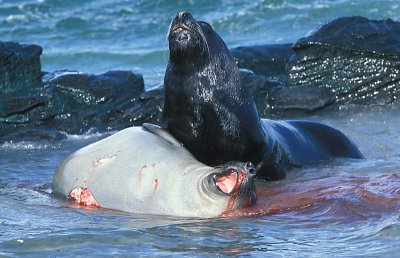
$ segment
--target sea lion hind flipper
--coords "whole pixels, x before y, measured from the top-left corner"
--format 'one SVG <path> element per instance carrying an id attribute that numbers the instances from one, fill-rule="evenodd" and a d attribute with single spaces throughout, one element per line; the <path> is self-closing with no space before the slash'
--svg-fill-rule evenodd
<path id="1" fill-rule="evenodd" d="M 177 146 L 181 146 L 182 144 L 178 141 L 170 134 L 165 130 L 160 127 L 160 126 L 149 123 L 143 123 L 142 126 L 143 129 L 149 132 L 162 138 L 170 144 L 173 145 Z"/>
<path id="2" fill-rule="evenodd" d="M 307 134 L 318 145 L 320 149 L 324 149 L 329 152 L 329 156 L 347 158 L 361 159 L 365 157 L 363 155 L 355 143 L 341 131 L 327 125 L 316 122 L 308 121 L 291 121 L 288 123 L 294 126 L 304 134 Z"/>

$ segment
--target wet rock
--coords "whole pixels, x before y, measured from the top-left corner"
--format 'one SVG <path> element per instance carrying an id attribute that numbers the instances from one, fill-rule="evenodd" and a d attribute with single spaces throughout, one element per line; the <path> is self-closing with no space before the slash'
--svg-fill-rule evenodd
<path id="1" fill-rule="evenodd" d="M 48 108 L 53 110 L 54 117 L 51 121 L 46 121 L 46 125 L 68 133 L 79 134 L 86 132 L 92 128 L 96 128 L 100 131 L 116 129 L 108 125 L 119 123 L 119 127 L 125 127 L 130 126 L 122 121 L 114 121 L 118 118 L 110 111 L 124 103 L 130 102 L 134 98 L 141 94 L 144 90 L 144 83 L 142 75 L 138 75 L 128 71 L 111 71 L 98 75 L 83 74 L 77 72 L 66 71 L 53 73 L 53 76 L 46 75 L 44 79 L 44 89 L 41 94 L 48 95 L 51 100 L 48 104 Z"/>
<path id="2" fill-rule="evenodd" d="M 282 82 L 270 79 L 265 76 L 255 74 L 251 71 L 242 69 L 241 71 L 242 79 L 246 87 L 252 92 L 258 112 L 261 117 L 279 117 L 286 116 L 289 114 L 304 114 L 314 112 L 324 108 L 334 103 L 335 101 L 335 95 L 331 90 L 322 88 L 312 87 L 286 87 Z"/>
<path id="3" fill-rule="evenodd" d="M 331 105 L 335 102 L 335 94 L 331 90 L 323 88 L 311 87 L 283 87 L 276 90 L 270 92 L 267 102 L 268 102 L 268 106 L 265 112 L 270 114 L 274 116 L 284 116 L 290 113 L 309 113 L 317 111 Z"/>
<path id="4" fill-rule="evenodd" d="M 291 42 L 290 44 L 274 45 L 243 46 L 236 48 L 230 50 L 235 60 L 240 68 L 248 69 L 259 75 L 264 75 L 270 78 L 278 80 L 278 79 L 282 80 L 286 78 L 286 74 L 285 67 L 293 53 Z"/>
<path id="5" fill-rule="evenodd" d="M 103 74 L 97 75 L 86 74 L 72 71 L 55 71 L 57 72 L 43 74 L 43 81 L 40 86 L 32 89 L 14 91 L 1 95 L 0 100 L 0 126 L 1 128 L 0 137 L 5 137 L 6 134 L 17 136 L 22 134 L 10 134 L 10 130 L 25 130 L 24 133 L 29 132 L 32 137 L 36 136 L 43 138 L 40 134 L 34 133 L 28 128 L 41 127 L 50 128 L 55 130 L 73 134 L 81 134 L 86 132 L 93 128 L 99 131 L 111 130 L 115 129 L 110 124 L 116 125 L 120 128 L 126 127 L 132 125 L 127 123 L 122 119 L 118 120 L 110 110 L 112 110 L 121 105 L 129 102 L 140 95 L 144 90 L 143 76 L 127 71 L 110 71 Z"/>
<path id="6" fill-rule="evenodd" d="M 123 110 L 125 110 L 122 116 L 123 120 L 127 122 L 126 123 L 134 125 L 140 125 L 143 123 L 151 123 L 161 125 L 162 121 L 162 112 L 164 104 L 164 89 L 162 84 L 148 90 L 144 92 L 138 97 L 132 100 Z"/>
<path id="7" fill-rule="evenodd" d="M 41 85 L 41 71 L 40 56 L 42 52 L 42 47 L 35 45 L 23 45 L 12 42 L 0 42 L 0 96 L 16 90 L 27 89 L 38 87 Z"/>
<path id="8" fill-rule="evenodd" d="M 98 116 L 100 120 L 107 124 L 108 128 L 117 129 L 121 129 L 125 128 L 129 126 L 138 126 L 144 123 L 151 123 L 161 125 L 161 122 L 164 98 L 162 84 L 153 88 L 146 90 L 136 97 L 130 100 L 110 109 L 106 112 L 101 114 Z"/>
<path id="9" fill-rule="evenodd" d="M 337 103 L 354 103 L 366 105 L 373 104 L 383 105 L 395 102 L 400 98 L 400 24 L 389 19 L 379 21 L 371 20 L 361 17 L 344 17 L 332 21 L 324 25 L 306 37 L 299 40 L 292 46 L 295 52 L 288 64 L 287 71 L 288 76 L 287 87 L 316 87 L 330 89 L 336 96 Z"/>

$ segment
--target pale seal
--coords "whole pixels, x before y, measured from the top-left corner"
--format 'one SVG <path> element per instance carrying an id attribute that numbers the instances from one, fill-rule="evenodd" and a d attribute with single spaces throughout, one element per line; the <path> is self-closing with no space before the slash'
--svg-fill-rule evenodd
<path id="1" fill-rule="evenodd" d="M 209 167 L 199 162 L 178 142 L 167 132 L 153 125 L 144 124 L 145 131 L 142 127 L 134 127 L 122 130 L 109 137 L 89 145 L 77 151 L 63 161 L 55 173 L 53 180 L 53 192 L 82 205 L 114 209 L 134 213 L 206 218 L 218 216 L 225 212 L 241 207 L 252 206 L 255 202 L 254 167 L 249 163 L 232 162 L 220 167 Z"/>

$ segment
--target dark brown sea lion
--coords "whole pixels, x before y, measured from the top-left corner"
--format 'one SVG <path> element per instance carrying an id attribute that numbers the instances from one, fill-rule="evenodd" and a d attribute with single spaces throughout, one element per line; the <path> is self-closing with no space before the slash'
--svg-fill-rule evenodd
<path id="1" fill-rule="evenodd" d="M 273 121 L 259 118 L 251 93 L 243 84 L 239 70 L 224 42 L 208 23 L 195 20 L 188 12 L 179 12 L 172 21 L 168 34 L 170 57 L 164 80 L 165 94 L 163 117 L 164 127 L 176 138 L 198 159 L 208 165 L 215 165 L 233 160 L 240 161 L 250 161 L 256 165 L 258 178 L 273 179 L 283 178 L 287 170 L 292 167 L 315 163 L 324 160 L 337 157 L 350 158 L 362 158 L 362 155 L 354 143 L 341 132 L 328 126 L 314 122 L 300 121 Z"/>

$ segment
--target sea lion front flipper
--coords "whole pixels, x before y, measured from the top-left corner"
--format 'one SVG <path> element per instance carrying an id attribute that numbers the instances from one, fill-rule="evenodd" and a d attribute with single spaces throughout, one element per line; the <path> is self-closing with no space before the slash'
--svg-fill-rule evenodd
<path id="1" fill-rule="evenodd" d="M 182 144 L 178 141 L 170 134 L 159 126 L 153 124 L 147 123 L 143 123 L 142 126 L 143 129 L 149 132 L 162 138 L 170 144 L 173 145 L 178 146 L 182 146 Z"/>

